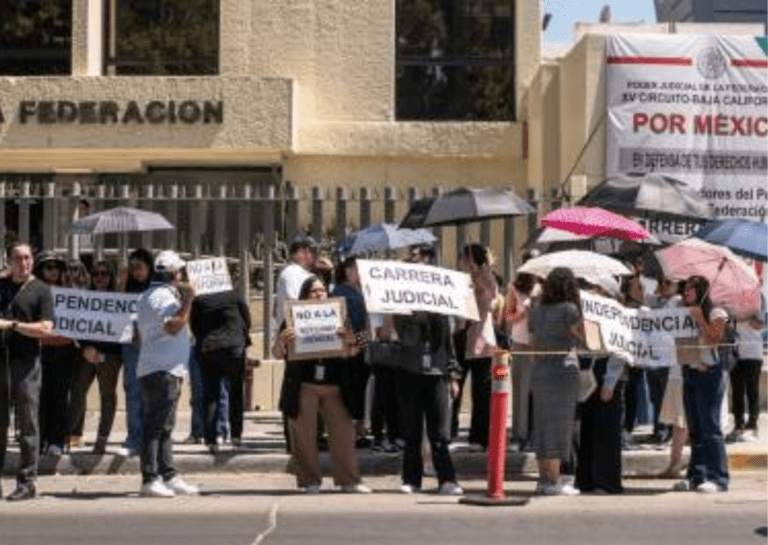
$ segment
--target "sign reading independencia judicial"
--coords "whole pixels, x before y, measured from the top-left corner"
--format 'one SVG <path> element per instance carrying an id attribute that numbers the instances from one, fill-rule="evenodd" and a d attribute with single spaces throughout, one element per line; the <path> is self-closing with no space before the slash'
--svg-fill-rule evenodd
<path id="1" fill-rule="evenodd" d="M 624 307 L 615 300 L 581 291 L 580 296 L 584 321 L 598 323 L 604 349 L 617 354 L 630 363 L 646 367 L 657 367 L 668 366 L 677 362 L 675 338 L 688 338 L 698 336 L 698 330 L 695 322 L 685 307 L 654 309 L 644 308 L 636 309 Z"/>
<path id="2" fill-rule="evenodd" d="M 133 320 L 136 314 L 139 294 L 127 294 L 115 292 L 102 292 L 64 288 L 52 288 L 54 302 L 55 332 L 63 336 L 75 339 L 123 343 L 131 340 L 133 333 Z"/>
<path id="3" fill-rule="evenodd" d="M 414 311 L 425 311 L 454 316 L 475 320 L 479 319 L 478 310 L 468 274 L 462 272 L 432 266 L 392 261 L 380 261 L 358 260 L 357 264 L 367 310 L 371 313 L 409 314 Z"/>

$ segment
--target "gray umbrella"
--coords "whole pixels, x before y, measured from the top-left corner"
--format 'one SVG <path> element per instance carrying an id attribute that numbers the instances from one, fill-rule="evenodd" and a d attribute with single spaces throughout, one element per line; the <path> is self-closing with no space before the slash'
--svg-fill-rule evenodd
<path id="1" fill-rule="evenodd" d="M 75 220 L 70 227 L 70 232 L 82 234 L 120 233 L 142 231 L 166 230 L 175 228 L 168 220 L 159 213 L 128 207 L 116 207 Z"/>
<path id="2" fill-rule="evenodd" d="M 403 229 L 394 224 L 379 223 L 349 234 L 337 243 L 337 250 L 339 254 L 346 256 L 359 255 L 396 249 L 413 245 L 430 244 L 436 240 L 435 236 L 426 229 Z"/>
<path id="3" fill-rule="evenodd" d="M 687 218 L 709 219 L 713 216 L 710 204 L 684 182 L 657 174 L 624 174 L 607 178 L 588 192 L 576 205 L 583 206 L 593 206 L 619 213 L 641 215 L 649 214 Z"/>
<path id="4" fill-rule="evenodd" d="M 437 197 L 421 199 L 415 202 L 401 223 L 399 227 L 413 229 L 427 226 L 452 225 L 497 218 L 535 213 L 533 207 L 510 190 L 500 189 L 469 189 L 461 188 Z"/>

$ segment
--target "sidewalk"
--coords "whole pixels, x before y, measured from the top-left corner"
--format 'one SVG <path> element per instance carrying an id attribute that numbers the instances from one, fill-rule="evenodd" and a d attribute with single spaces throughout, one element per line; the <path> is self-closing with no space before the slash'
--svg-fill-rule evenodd
<path id="1" fill-rule="evenodd" d="M 219 453 L 213 456 L 204 445 L 182 444 L 190 429 L 190 412 L 178 412 L 174 435 L 174 460 L 179 470 L 184 473 L 200 472 L 266 473 L 287 471 L 289 457 L 286 453 L 280 412 L 246 412 L 242 446 L 236 449 L 229 444 L 222 445 Z M 90 453 L 96 434 L 99 413 L 89 412 L 86 419 L 85 445 L 60 457 L 41 457 L 39 471 L 40 475 L 63 474 L 140 474 L 138 456 L 128 458 L 115 454 L 125 434 L 122 412 L 118 414 L 106 455 L 98 456 Z M 768 414 L 761 412 L 758 441 L 730 444 L 726 446 L 731 470 L 766 469 L 768 457 Z M 659 447 L 643 445 L 634 450 L 628 450 L 623 453 L 623 473 L 627 476 L 650 476 L 666 468 L 669 458 L 669 446 Z M 452 447 L 452 454 L 459 478 L 483 478 L 486 474 L 486 453 L 471 452 L 466 442 L 468 414 L 463 412 L 459 439 Z M 399 474 L 401 467 L 401 454 L 373 452 L 368 448 L 356 451 L 362 475 L 380 475 Z M 507 452 L 506 478 L 510 480 L 536 474 L 536 462 L 533 453 Z M 17 444 L 10 437 L 4 475 L 15 475 L 19 453 Z M 634 433 L 636 439 L 641 440 L 650 434 L 649 426 L 640 426 Z M 321 462 L 326 471 L 329 465 L 327 453 L 321 453 Z M 683 458 L 689 456 L 687 446 Z"/>

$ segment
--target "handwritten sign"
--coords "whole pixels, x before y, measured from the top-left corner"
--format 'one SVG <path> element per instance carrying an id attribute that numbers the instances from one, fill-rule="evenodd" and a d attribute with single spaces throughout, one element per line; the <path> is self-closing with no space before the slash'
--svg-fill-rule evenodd
<path id="1" fill-rule="evenodd" d="M 139 294 L 128 294 L 113 292 L 104 292 L 53 287 L 52 291 L 54 302 L 54 325 L 56 334 L 75 339 L 123 343 L 131 341 Z"/>
<path id="2" fill-rule="evenodd" d="M 637 309 L 625 307 L 615 300 L 582 291 L 580 295 L 585 324 L 598 324 L 603 349 L 617 354 L 630 363 L 646 367 L 662 367 L 677 363 L 676 338 L 686 338 L 697 337 L 699 333 L 695 322 L 685 307 L 672 308 L 650 309 L 645 307 Z M 594 349 L 594 334 L 590 334 L 589 348 Z"/>
<path id="3" fill-rule="evenodd" d="M 228 291 L 233 289 L 231 279 L 225 258 L 212 258 L 208 259 L 196 260 L 187 262 L 186 268 L 189 281 L 194 290 L 196 295 L 202 295 L 221 292 Z"/>
<path id="4" fill-rule="evenodd" d="M 330 298 L 322 301 L 303 300 L 299 301 L 286 301 L 286 307 L 287 325 L 295 330 L 296 338 L 289 348 L 288 359 L 293 360 L 309 359 L 321 357 L 346 356 L 343 339 L 337 334 L 338 330 L 344 326 L 346 315 L 346 301 L 342 298 Z"/>
<path id="5" fill-rule="evenodd" d="M 372 313 L 407 314 L 416 311 L 424 311 L 461 317 L 472 320 L 479 320 L 479 314 L 469 274 L 457 271 L 433 266 L 392 261 L 380 261 L 358 260 L 357 265 L 367 310 Z"/>

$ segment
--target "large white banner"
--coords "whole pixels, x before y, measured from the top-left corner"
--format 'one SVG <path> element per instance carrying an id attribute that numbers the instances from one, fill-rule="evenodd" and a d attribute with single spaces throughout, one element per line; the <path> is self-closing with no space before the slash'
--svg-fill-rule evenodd
<path id="1" fill-rule="evenodd" d="M 233 286 L 225 258 L 216 258 L 197 260 L 187 262 L 186 268 L 189 281 L 194 290 L 195 295 L 202 295 L 232 290 Z"/>
<path id="2" fill-rule="evenodd" d="M 617 354 L 630 363 L 646 367 L 661 367 L 677 364 L 677 355 L 675 338 L 689 338 L 699 336 L 698 327 L 685 307 L 657 309 L 634 309 L 625 307 L 613 299 L 603 297 L 582 291 L 580 295 L 584 321 L 598 323 L 603 345 L 606 350 Z"/>
<path id="3" fill-rule="evenodd" d="M 768 192 L 766 181 L 768 174 L 768 62 L 765 39 L 746 36 L 727 36 L 672 34 L 628 34 L 608 36 L 606 57 L 607 153 L 606 175 L 630 172 L 662 173 L 685 182 L 714 204 L 716 217 L 765 221 Z M 677 237 L 687 235 L 696 225 L 654 225 L 653 233 Z"/>
<path id="4" fill-rule="evenodd" d="M 55 332 L 63 336 L 76 339 L 123 343 L 131 341 L 133 334 L 133 323 L 135 319 L 139 294 L 128 294 L 113 292 L 103 292 L 54 287 L 52 291 L 54 302 Z"/>
<path id="5" fill-rule="evenodd" d="M 479 320 L 479 315 L 469 274 L 457 271 L 433 266 L 393 261 L 380 261 L 358 260 L 357 265 L 367 309 L 369 313 L 409 314 L 414 311 L 426 311 L 440 314 L 456 316 L 472 320 Z"/>

